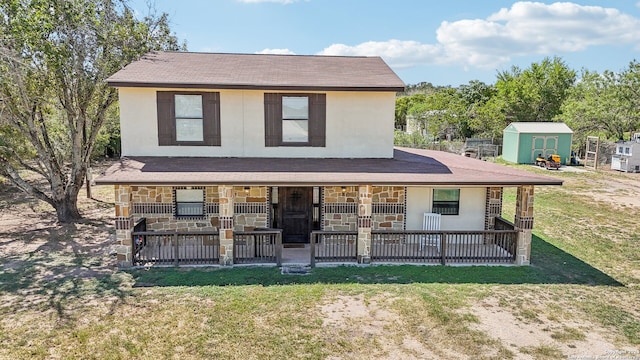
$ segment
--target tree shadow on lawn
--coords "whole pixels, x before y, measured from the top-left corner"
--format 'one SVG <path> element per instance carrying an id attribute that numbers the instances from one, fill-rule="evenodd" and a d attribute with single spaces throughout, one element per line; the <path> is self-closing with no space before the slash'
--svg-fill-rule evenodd
<path id="1" fill-rule="evenodd" d="M 100 220 L 86 219 L 74 224 L 53 224 L 30 231 L 0 233 L 0 275 L 0 314 L 6 311 L 13 313 L 23 310 L 55 311 L 61 321 L 71 320 L 78 314 L 72 310 L 80 304 L 97 299 L 103 303 L 108 300 L 112 309 L 130 293 L 130 278 L 125 274 L 114 271 L 115 259 L 110 255 L 106 245 L 111 242 L 107 233 L 101 230 L 107 227 Z"/>
<path id="2" fill-rule="evenodd" d="M 534 235 L 532 241 L 532 266 L 420 266 L 412 265 L 316 267 L 306 275 L 283 275 L 277 267 L 198 268 L 154 268 L 130 270 L 135 282 L 134 287 L 160 286 L 255 285 L 271 286 L 275 285 L 321 283 L 334 284 L 352 283 L 369 284 L 447 283 L 457 284 L 570 284 L 616 286 L 624 286 L 620 282 L 581 260 Z"/>

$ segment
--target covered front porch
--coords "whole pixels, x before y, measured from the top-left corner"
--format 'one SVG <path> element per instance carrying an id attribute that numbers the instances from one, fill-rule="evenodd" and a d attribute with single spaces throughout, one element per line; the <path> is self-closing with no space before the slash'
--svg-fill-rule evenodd
<path id="1" fill-rule="evenodd" d="M 302 263 L 311 265 L 330 263 L 431 263 L 436 264 L 485 263 L 529 265 L 535 185 L 560 185 L 561 181 L 511 168 L 445 153 L 403 149 L 397 150 L 393 159 L 247 159 L 138 158 L 125 160 L 102 178 L 101 183 L 115 185 L 117 253 L 120 266 L 201 264 L 206 265 L 222 265 Z M 516 188 L 515 217 L 509 222 L 501 218 L 503 188 Z M 433 216 L 441 217 L 441 226 L 427 227 L 426 218 Z"/>

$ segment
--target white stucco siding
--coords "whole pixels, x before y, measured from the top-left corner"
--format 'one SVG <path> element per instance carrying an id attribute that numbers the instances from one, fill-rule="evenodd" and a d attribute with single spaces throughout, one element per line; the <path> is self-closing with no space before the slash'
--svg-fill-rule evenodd
<path id="1" fill-rule="evenodd" d="M 161 90 L 169 91 L 177 89 L 131 88 L 119 88 L 122 146 L 122 156 L 212 156 L 235 157 L 303 157 L 388 158 L 393 157 L 393 133 L 395 94 L 390 92 L 326 92 L 326 147 L 264 147 L 264 91 L 234 90 L 220 90 L 221 146 L 217 147 L 201 146 L 158 146 L 156 91 Z"/>
<path id="2" fill-rule="evenodd" d="M 484 225 L 486 188 L 460 188 L 460 200 L 459 215 L 443 215 L 441 218 L 441 230 L 484 230 Z M 407 205 L 406 226 L 407 230 L 418 230 L 422 229 L 423 221 L 423 214 L 432 210 L 432 199 L 433 187 L 407 187 Z"/>

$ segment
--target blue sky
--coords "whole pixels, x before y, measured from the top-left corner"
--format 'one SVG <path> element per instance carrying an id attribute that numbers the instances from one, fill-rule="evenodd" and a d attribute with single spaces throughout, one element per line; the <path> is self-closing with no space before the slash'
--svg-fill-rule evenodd
<path id="1" fill-rule="evenodd" d="M 423 0 L 202 0 L 155 0 L 155 11 L 169 13 L 172 29 L 181 40 L 186 40 L 189 51 L 204 52 L 310 54 L 381 56 L 406 84 L 413 84 L 424 81 L 439 85 L 457 86 L 473 80 L 494 83 L 498 72 L 515 65 L 525 68 L 547 56 L 559 56 L 573 69 L 621 71 L 634 59 L 640 60 L 640 0 L 576 0 L 572 2 L 530 1 L 470 0 L 433 1 Z M 141 16 L 147 13 L 147 0 L 134 0 L 129 4 Z"/>

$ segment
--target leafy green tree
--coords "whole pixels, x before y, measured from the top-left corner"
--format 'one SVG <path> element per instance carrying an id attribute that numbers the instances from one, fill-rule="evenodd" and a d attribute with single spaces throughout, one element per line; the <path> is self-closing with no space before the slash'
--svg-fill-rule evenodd
<path id="1" fill-rule="evenodd" d="M 466 107 L 464 121 L 465 119 L 465 127 L 466 132 L 465 137 L 489 137 L 494 138 L 495 128 L 496 124 L 503 124 L 502 117 L 500 112 L 496 113 L 492 112 L 497 90 L 494 85 L 488 85 L 483 82 L 476 80 L 472 80 L 466 85 L 459 86 L 457 90 Z"/>
<path id="2" fill-rule="evenodd" d="M 630 132 L 635 131 L 640 131 L 640 64 L 637 60 L 633 60 L 624 71 L 620 74 L 620 95 L 627 110 L 628 121 L 626 130 Z"/>
<path id="3" fill-rule="evenodd" d="M 166 14 L 148 16 L 139 21 L 123 1 L 111 0 L 5 0 L 0 3 L 0 174 L 21 190 L 48 203 L 55 209 L 59 222 L 74 222 L 81 218 L 77 206 L 77 196 L 85 178 L 88 164 L 96 139 L 109 111 L 117 99 L 117 92 L 106 85 L 104 79 L 150 50 L 177 50 L 181 48 L 175 36 L 171 34 Z"/>
<path id="4" fill-rule="evenodd" d="M 507 119 L 506 112 L 507 105 L 503 99 L 495 95 L 484 104 L 475 106 L 473 110 L 473 116 L 470 116 L 469 122 L 469 126 L 475 137 L 490 138 L 501 138 L 503 135 L 503 129 L 510 123 Z"/>
<path id="5" fill-rule="evenodd" d="M 618 74 L 608 70 L 601 73 L 582 70 L 581 79 L 570 92 L 568 98 L 563 102 L 561 114 L 555 118 L 565 122 L 574 130 L 574 142 L 579 146 L 583 146 L 587 135 L 599 134 L 611 140 L 626 139 L 625 134 L 637 130 L 640 124 L 640 65 L 634 60 L 628 68 Z"/>
<path id="6" fill-rule="evenodd" d="M 406 126 L 406 119 L 409 109 L 416 104 L 424 102 L 426 98 L 426 94 L 413 94 L 415 95 L 396 97 L 395 114 L 395 125 L 396 129 L 400 129 Z"/>
<path id="7" fill-rule="evenodd" d="M 429 95 L 427 95 L 424 102 L 416 102 L 409 108 L 408 113 L 421 123 L 421 127 L 426 130 L 433 136 L 443 138 L 449 133 L 455 138 L 464 137 L 469 135 L 468 122 L 466 111 L 466 106 L 460 94 L 454 88 L 442 88 L 437 91 Z"/>
<path id="8" fill-rule="evenodd" d="M 508 121 L 550 121 L 561 112 L 561 105 L 566 98 L 576 79 L 576 73 L 572 70 L 557 56 L 552 59 L 546 57 L 541 63 L 532 63 L 529 69 L 522 70 L 514 65 L 511 70 L 500 72 L 496 83 L 497 95 L 505 105 L 505 115 Z"/>

